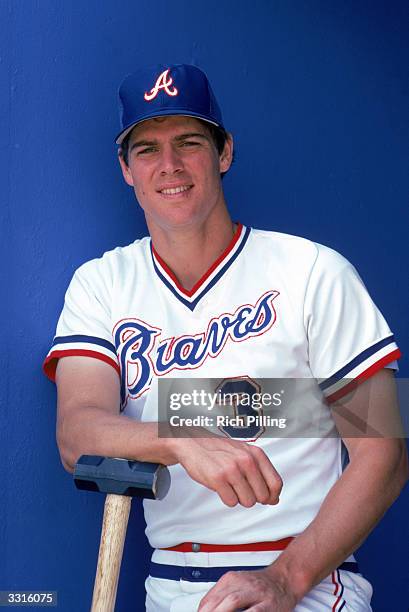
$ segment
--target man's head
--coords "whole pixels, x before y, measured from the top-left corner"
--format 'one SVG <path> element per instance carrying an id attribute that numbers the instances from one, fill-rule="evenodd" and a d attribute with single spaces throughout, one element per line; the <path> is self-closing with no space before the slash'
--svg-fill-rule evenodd
<path id="1" fill-rule="evenodd" d="M 196 66 L 183 64 L 170 66 L 159 65 L 141 70 L 127 76 L 122 83 L 119 89 L 119 98 L 121 131 L 116 138 L 116 143 L 120 145 L 119 154 L 128 165 L 130 135 L 134 127 L 141 122 L 155 117 L 173 115 L 181 115 L 194 117 L 200 120 L 208 131 L 220 156 L 230 135 L 223 126 L 223 121 L 221 111 L 205 73 Z"/>
<path id="2" fill-rule="evenodd" d="M 220 180 L 232 163 L 233 144 L 231 136 L 224 128 L 220 109 L 205 74 L 195 66 L 178 65 L 169 67 L 159 66 L 127 76 L 119 90 L 121 130 L 116 139 L 119 149 L 119 157 L 125 181 L 134 188 L 136 196 L 146 215 L 148 221 L 166 227 L 184 226 L 199 222 L 225 208 L 225 204 Z"/>

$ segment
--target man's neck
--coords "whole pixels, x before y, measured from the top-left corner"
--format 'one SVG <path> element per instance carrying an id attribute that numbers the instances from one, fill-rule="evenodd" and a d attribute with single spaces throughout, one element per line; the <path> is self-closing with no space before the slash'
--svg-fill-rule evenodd
<path id="1" fill-rule="evenodd" d="M 225 250 L 232 240 L 236 229 L 226 209 L 222 215 L 218 215 L 215 219 L 209 218 L 200 224 L 186 228 L 164 229 L 148 223 L 153 245 L 156 252 L 172 271 L 184 289 L 191 290 L 194 286 L 206 273 L 212 265 Z"/>

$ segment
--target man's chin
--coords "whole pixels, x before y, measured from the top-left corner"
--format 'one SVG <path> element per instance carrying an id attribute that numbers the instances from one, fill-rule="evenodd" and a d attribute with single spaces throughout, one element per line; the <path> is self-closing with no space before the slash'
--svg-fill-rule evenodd
<path id="1" fill-rule="evenodd" d="M 168 232 L 188 230 L 198 226 L 202 225 L 205 219 L 202 215 L 195 213 L 191 210 L 189 210 L 185 207 L 179 207 L 175 202 L 175 205 L 167 211 L 167 214 L 152 217 L 146 216 L 146 218 L 149 228 L 152 222 L 156 226 L 160 227 Z"/>

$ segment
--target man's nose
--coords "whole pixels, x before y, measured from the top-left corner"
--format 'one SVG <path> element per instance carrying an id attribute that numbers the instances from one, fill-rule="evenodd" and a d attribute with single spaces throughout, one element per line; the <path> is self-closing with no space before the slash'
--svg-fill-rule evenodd
<path id="1" fill-rule="evenodd" d="M 173 174 L 179 172 L 183 170 L 183 161 L 179 152 L 177 148 L 171 145 L 163 148 L 162 150 L 162 154 L 160 157 L 160 171 L 162 175 L 169 174 Z"/>

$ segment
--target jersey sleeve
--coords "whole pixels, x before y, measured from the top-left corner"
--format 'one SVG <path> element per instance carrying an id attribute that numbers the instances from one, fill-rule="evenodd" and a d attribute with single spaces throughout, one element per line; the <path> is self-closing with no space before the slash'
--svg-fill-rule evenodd
<path id="1" fill-rule="evenodd" d="M 54 382 L 56 367 L 59 359 L 66 356 L 87 356 L 101 360 L 109 364 L 119 372 L 119 367 L 111 330 L 111 318 L 107 299 L 108 287 L 98 277 L 96 262 L 92 261 L 82 266 L 76 271 L 66 292 L 64 306 L 57 325 L 56 333 L 50 350 L 43 364 L 43 371 Z"/>
<path id="2" fill-rule="evenodd" d="M 328 402 L 333 403 L 382 368 L 387 366 L 401 356 L 393 335 L 380 311 L 373 302 L 355 268 L 343 257 L 331 249 L 318 245 L 317 256 L 309 278 L 304 305 L 304 321 L 308 338 L 310 368 Z"/>

